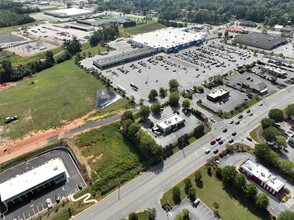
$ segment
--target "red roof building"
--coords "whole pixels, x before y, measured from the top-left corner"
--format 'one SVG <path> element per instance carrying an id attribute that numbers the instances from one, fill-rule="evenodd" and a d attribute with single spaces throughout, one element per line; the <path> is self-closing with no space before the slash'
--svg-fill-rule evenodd
<path id="1" fill-rule="evenodd" d="M 245 30 L 241 28 L 236 28 L 232 27 L 230 28 L 229 28 L 224 29 L 230 32 L 240 33 L 244 33 L 245 31 Z"/>

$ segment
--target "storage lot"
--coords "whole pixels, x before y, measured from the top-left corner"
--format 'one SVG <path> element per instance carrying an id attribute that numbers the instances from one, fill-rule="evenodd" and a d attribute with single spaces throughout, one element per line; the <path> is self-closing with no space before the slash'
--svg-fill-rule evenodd
<path id="1" fill-rule="evenodd" d="M 57 150 L 47 153 L 25 163 L 10 169 L 0 174 L 1 181 L 4 181 L 17 175 L 26 172 L 34 167 L 40 166 L 45 161 L 58 157 L 62 158 L 64 164 L 66 168 L 69 175 L 66 182 L 62 185 L 58 185 L 40 193 L 24 201 L 19 206 L 11 207 L 5 215 L 1 215 L 1 219 L 30 219 L 34 215 L 42 211 L 47 208 L 46 199 L 50 198 L 54 204 L 56 203 L 55 199 L 55 195 L 60 195 L 61 199 L 73 193 L 78 190 L 78 184 L 85 186 L 84 182 L 77 169 L 75 165 L 67 152 L 59 150 Z"/>

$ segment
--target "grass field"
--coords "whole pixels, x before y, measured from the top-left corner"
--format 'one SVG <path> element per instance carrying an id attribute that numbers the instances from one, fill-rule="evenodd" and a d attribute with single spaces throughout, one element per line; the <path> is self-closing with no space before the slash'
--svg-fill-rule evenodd
<path id="1" fill-rule="evenodd" d="M 18 138 L 23 136 L 29 132 L 35 130 L 40 130 L 62 125 L 62 121 L 69 121 L 79 117 L 87 113 L 94 108 L 96 90 L 103 87 L 101 83 L 90 74 L 86 74 L 84 70 L 75 65 L 72 60 L 70 60 L 41 72 L 37 74 L 31 79 L 20 81 L 17 86 L 4 90 L 0 92 L 1 107 L 0 118 L 3 119 L 8 116 L 15 115 L 19 116 L 19 120 L 13 123 L 4 126 L 4 129 L 1 136 L 6 136 L 13 138 Z M 3 125 L 3 120 L 0 121 L 1 125 Z M 31 84 L 33 80 L 36 84 Z"/>
<path id="2" fill-rule="evenodd" d="M 259 126 L 255 128 L 255 129 L 250 132 L 250 135 L 253 140 L 259 143 L 264 143 L 264 141 L 262 135 L 262 128 L 260 124 Z"/>
<path id="3" fill-rule="evenodd" d="M 156 22 L 157 21 L 152 21 L 145 24 L 141 24 L 133 27 L 126 28 L 120 27 L 120 33 L 124 36 L 128 36 L 137 34 L 142 33 L 150 32 L 159 29 L 164 28 L 165 26 Z"/>
<path id="4" fill-rule="evenodd" d="M 213 203 L 215 202 L 219 204 L 219 209 L 218 209 L 221 219 L 230 220 L 248 220 L 269 219 L 264 216 L 257 216 L 253 213 L 246 207 L 243 206 L 238 200 L 234 198 L 234 196 L 228 194 L 223 188 L 222 182 L 217 179 L 214 174 L 211 176 L 208 175 L 204 166 L 200 170 L 202 174 L 203 187 L 201 188 L 195 186 L 194 173 L 187 178 L 190 178 L 193 185 L 196 189 L 196 194 L 200 199 L 203 202 L 213 211 Z M 172 198 L 172 188 L 164 194 L 161 200 L 161 204 L 169 203 L 172 207 L 175 205 Z M 181 197 L 183 200 L 185 196 L 184 187 L 184 180 L 177 185 L 181 190 Z"/>
<path id="5" fill-rule="evenodd" d="M 116 123 L 109 125 L 83 133 L 76 137 L 76 145 L 79 146 L 82 151 L 82 155 L 87 158 L 88 163 L 95 174 L 91 175 L 93 179 L 99 181 L 101 177 L 106 180 L 105 191 L 111 190 L 114 186 L 118 186 L 118 183 L 122 184 L 123 182 L 131 179 L 144 169 L 143 163 L 146 161 L 145 157 L 140 153 L 134 145 L 124 138 L 120 131 L 119 132 L 120 123 Z"/>

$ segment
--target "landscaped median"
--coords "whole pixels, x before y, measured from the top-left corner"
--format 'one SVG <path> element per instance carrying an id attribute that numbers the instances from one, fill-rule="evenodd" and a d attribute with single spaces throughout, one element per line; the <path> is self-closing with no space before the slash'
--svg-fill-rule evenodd
<path id="1" fill-rule="evenodd" d="M 187 197 L 186 192 L 191 195 L 194 190 L 191 190 L 191 188 L 196 190 L 196 197 L 198 198 L 212 210 L 218 215 L 219 215 L 221 219 L 230 220 L 236 219 L 240 220 L 244 220 L 265 219 L 270 219 L 265 212 L 257 210 L 253 205 L 248 206 L 242 199 L 240 194 L 233 190 L 229 190 L 224 187 L 223 182 L 216 177 L 216 172 L 210 167 L 202 166 L 202 167 L 174 186 L 164 193 L 161 199 L 161 204 L 163 207 L 167 204 L 172 208 L 176 206 L 177 198 L 175 198 L 175 194 L 179 195 L 179 201 L 181 201 Z M 179 188 L 180 193 L 174 191 L 178 190 L 174 188 Z M 189 189 L 187 189 L 187 185 L 190 185 Z"/>

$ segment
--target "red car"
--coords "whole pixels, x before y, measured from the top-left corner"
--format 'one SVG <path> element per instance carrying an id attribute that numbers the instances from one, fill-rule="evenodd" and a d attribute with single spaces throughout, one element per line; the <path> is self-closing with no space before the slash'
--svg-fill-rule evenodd
<path id="1" fill-rule="evenodd" d="M 212 145 L 214 145 L 216 142 L 216 140 L 213 140 L 209 143 Z"/>

